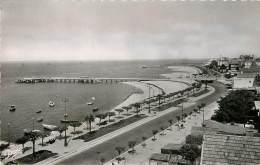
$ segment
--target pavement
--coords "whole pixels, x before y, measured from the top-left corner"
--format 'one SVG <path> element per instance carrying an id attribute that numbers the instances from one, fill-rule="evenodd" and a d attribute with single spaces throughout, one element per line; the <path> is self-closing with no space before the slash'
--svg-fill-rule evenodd
<path id="1" fill-rule="evenodd" d="M 58 158 L 55 160 L 48 162 L 49 158 L 45 161 L 37 164 L 52 164 L 69 165 L 73 164 L 82 165 L 87 165 L 100 164 L 100 159 L 103 158 L 107 161 L 112 159 L 117 156 L 115 149 L 116 146 L 122 146 L 127 148 L 128 141 L 133 140 L 140 144 L 143 136 L 148 137 L 148 138 L 152 136 L 152 130 L 156 129 L 159 130 L 161 126 L 165 126 L 169 125 L 168 120 L 171 119 L 176 119 L 176 116 L 181 116 L 181 109 L 178 107 L 172 107 L 155 117 L 150 117 L 144 120 L 146 121 L 139 121 L 135 123 L 128 125 L 127 128 L 120 129 L 115 132 L 110 133 L 91 142 L 86 142 L 84 146 L 83 146 L 73 153 L 64 157 Z M 196 99 L 184 106 L 184 112 L 187 113 L 191 112 L 201 101 L 207 104 L 207 105 L 214 102 L 221 96 L 225 93 L 225 87 L 222 83 L 214 82 L 211 86 L 216 89 L 213 94 L 212 92 L 209 96 L 201 98 L 200 100 L 196 100 Z"/>

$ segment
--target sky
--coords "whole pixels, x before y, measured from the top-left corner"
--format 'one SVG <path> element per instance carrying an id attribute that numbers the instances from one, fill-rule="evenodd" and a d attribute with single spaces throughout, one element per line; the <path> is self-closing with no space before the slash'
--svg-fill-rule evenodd
<path id="1" fill-rule="evenodd" d="M 245 53 L 254 54 L 260 56 L 260 2 L 201 2 L 197 1 L 193 2 L 171 1 L 163 0 L 159 1 L 127 0 L 118 1 L 98 0 L 16 0 L 2 0 L 1 9 L 1 34 L 2 38 L 0 56 L 0 61 L 32 61 L 45 60 L 49 61 L 54 60 L 113 60 L 154 59 L 213 58 L 224 56 L 235 57 Z"/>

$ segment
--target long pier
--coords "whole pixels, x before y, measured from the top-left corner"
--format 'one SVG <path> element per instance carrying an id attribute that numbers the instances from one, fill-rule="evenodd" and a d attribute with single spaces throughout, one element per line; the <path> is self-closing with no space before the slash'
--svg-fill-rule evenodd
<path id="1" fill-rule="evenodd" d="M 16 83 L 26 83 L 30 84 L 35 83 L 83 83 L 90 84 L 107 83 L 117 83 L 121 82 L 140 81 L 167 81 L 170 79 L 158 79 L 140 78 L 100 78 L 82 77 L 25 77 L 27 78 L 23 78 L 16 80 Z"/>

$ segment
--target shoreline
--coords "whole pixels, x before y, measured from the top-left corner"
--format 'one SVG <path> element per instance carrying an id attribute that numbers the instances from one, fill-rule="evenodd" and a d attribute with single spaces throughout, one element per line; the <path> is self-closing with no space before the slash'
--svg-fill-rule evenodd
<path id="1" fill-rule="evenodd" d="M 143 100 L 146 98 L 148 98 L 149 93 L 148 91 L 149 87 L 147 87 L 148 82 L 124 82 L 124 83 L 132 86 L 138 89 L 136 92 L 134 92 L 128 95 L 123 102 L 122 102 L 116 106 L 110 111 L 112 111 L 119 107 L 123 107 L 125 105 L 127 106 L 133 103 L 142 101 Z M 156 85 L 152 84 L 152 88 L 158 93 L 162 92 L 161 91 L 161 89 L 157 88 Z M 169 83 L 175 84 L 171 81 L 169 81 L 173 79 L 169 79 L 169 80 L 168 84 Z M 143 92 L 141 94 L 137 91 L 140 90 Z M 75 145 L 78 145 L 76 144 L 80 142 L 75 142 L 74 146 Z M 154 82 L 159 82 L 160 84 L 160 81 L 156 81 Z M 178 88 L 178 90 L 182 90 L 180 89 Z M 51 148 L 54 146 L 50 146 Z M 164 90 L 166 89 L 161 88 Z M 177 82 L 180 83 L 182 83 L 181 82 Z M 183 83 L 185 84 L 186 83 L 182 82 Z"/>
<path id="2" fill-rule="evenodd" d="M 161 85 L 159 81 L 153 81 L 156 82 L 154 83 L 159 82 L 159 84 L 155 84 L 150 81 L 142 81 L 138 83 L 142 83 L 143 85 L 144 86 L 140 87 L 141 84 L 136 84 L 136 82 L 123 82 L 123 84 L 126 84 L 138 89 L 142 91 L 142 94 L 138 93 L 139 92 L 134 92 L 130 94 L 120 103 L 110 110 L 111 111 L 121 107 L 130 105 L 130 104 L 134 103 L 133 100 L 134 100 L 137 102 L 139 102 L 149 97 L 145 97 L 149 95 L 144 89 L 146 84 L 147 85 L 149 84 L 155 88 L 156 88 L 160 90 L 164 93 L 167 93 L 164 91 L 166 90 L 159 86 Z M 181 65 L 177 66 L 169 66 L 166 68 L 171 69 L 171 73 L 161 74 L 159 75 L 169 79 L 169 82 L 176 83 L 184 84 L 187 85 L 192 83 L 188 82 L 190 78 L 181 79 L 177 77 L 175 77 L 175 73 L 181 74 L 185 74 L 191 71 L 194 73 L 200 73 L 201 71 L 200 69 L 195 66 L 192 66 Z M 186 71 L 174 72 L 174 68 L 175 70 L 176 68 L 181 69 L 186 68 Z M 183 89 L 178 89 L 181 90 Z M 191 72 L 190 74 L 192 74 Z M 153 90 L 155 90 L 154 88 Z"/>

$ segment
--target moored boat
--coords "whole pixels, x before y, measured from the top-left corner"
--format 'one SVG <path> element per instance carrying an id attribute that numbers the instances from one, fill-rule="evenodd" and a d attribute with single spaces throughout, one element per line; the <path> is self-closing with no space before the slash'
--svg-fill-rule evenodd
<path id="1" fill-rule="evenodd" d="M 93 105 L 93 102 L 87 102 L 87 105 Z"/>
<path id="2" fill-rule="evenodd" d="M 56 129 L 58 127 L 54 125 L 42 124 L 42 125 L 44 129 L 52 131 Z"/>
<path id="3" fill-rule="evenodd" d="M 56 104 L 52 101 L 49 101 L 49 105 L 50 107 L 54 107 L 55 105 Z"/>
<path id="4" fill-rule="evenodd" d="M 16 106 L 15 105 L 11 105 L 9 111 L 14 112 L 16 110 Z"/>
<path id="5" fill-rule="evenodd" d="M 73 123 L 80 122 L 78 120 L 60 120 L 61 123 Z"/>
<path id="6" fill-rule="evenodd" d="M 42 122 L 43 121 L 43 117 L 39 117 L 38 119 L 37 117 L 37 122 Z"/>
<path id="7" fill-rule="evenodd" d="M 37 111 L 35 112 L 37 113 L 41 113 L 43 111 L 39 110 Z"/>

